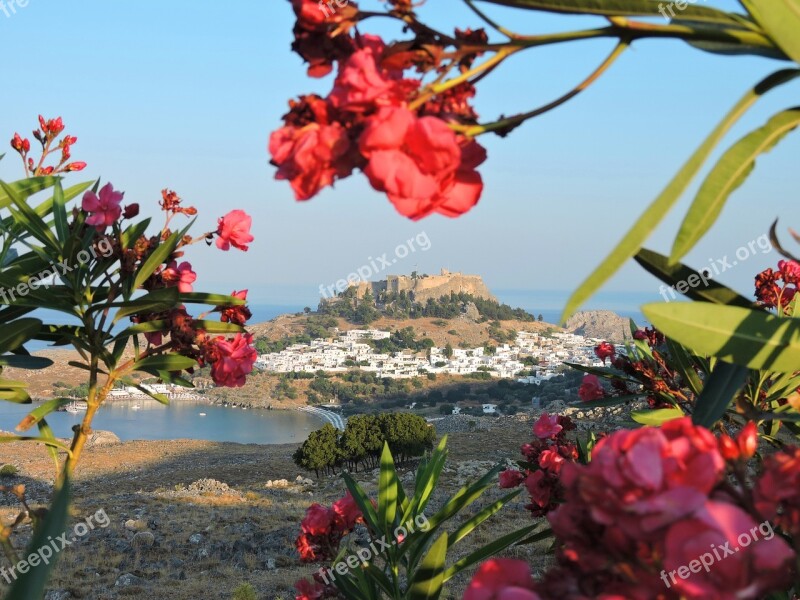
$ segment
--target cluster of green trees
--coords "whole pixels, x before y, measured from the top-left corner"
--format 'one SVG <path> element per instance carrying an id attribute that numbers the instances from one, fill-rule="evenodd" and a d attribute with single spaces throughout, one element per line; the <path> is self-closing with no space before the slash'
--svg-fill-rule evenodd
<path id="1" fill-rule="evenodd" d="M 398 292 L 382 292 L 376 300 L 369 289 L 361 299 L 357 297 L 356 288 L 348 288 L 333 301 L 322 301 L 317 310 L 322 314 L 333 315 L 344 318 L 353 323 L 366 325 L 378 319 L 382 313 L 392 318 L 422 318 L 453 319 L 462 314 L 466 305 L 471 302 L 475 305 L 481 317 L 486 320 L 516 320 L 530 322 L 535 321 L 537 317 L 520 308 L 513 308 L 506 304 L 501 304 L 496 301 L 480 298 L 467 293 L 452 293 L 435 299 L 430 297 L 424 304 L 414 300 L 413 294 L 405 291 Z"/>
<path id="2" fill-rule="evenodd" d="M 384 413 L 376 415 L 359 415 L 350 418 L 342 432 L 328 424 L 310 434 L 308 438 L 296 451 L 293 456 L 295 464 L 307 470 L 312 470 L 318 475 L 331 473 L 336 474 L 337 469 L 345 468 L 354 473 L 358 468 L 371 469 L 378 466 L 382 449 L 385 442 L 389 445 L 396 462 L 401 464 L 421 455 L 432 448 L 436 437 L 435 428 L 428 424 L 421 416 L 405 413 Z"/>
<path id="3" fill-rule="evenodd" d="M 366 340 L 377 352 L 391 354 L 403 351 L 409 349 L 415 352 L 419 352 L 427 350 L 435 346 L 435 342 L 429 338 L 425 338 L 417 339 L 413 327 L 409 326 L 392 332 L 389 338 L 377 340 Z"/>

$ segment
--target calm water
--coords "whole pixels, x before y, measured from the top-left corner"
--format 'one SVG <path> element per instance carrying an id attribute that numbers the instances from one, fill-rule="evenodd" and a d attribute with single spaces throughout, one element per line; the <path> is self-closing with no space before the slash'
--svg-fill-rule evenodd
<path id="1" fill-rule="evenodd" d="M 267 444 L 295 443 L 304 441 L 309 433 L 323 425 L 322 420 L 306 412 L 228 408 L 185 400 L 176 400 L 169 406 L 164 406 L 151 399 L 116 401 L 101 408 L 94 421 L 94 429 L 112 431 L 123 440 L 136 440 L 200 439 L 214 441 Z M 34 406 L 0 402 L 0 430 L 13 431 L 18 423 Z M 72 414 L 65 412 L 58 412 L 50 415 L 47 419 L 57 437 L 72 437 L 71 427 L 81 421 L 83 413 Z M 30 435 L 38 435 L 34 427 Z M 133 409 L 135 405 L 141 406 L 139 410 Z"/>

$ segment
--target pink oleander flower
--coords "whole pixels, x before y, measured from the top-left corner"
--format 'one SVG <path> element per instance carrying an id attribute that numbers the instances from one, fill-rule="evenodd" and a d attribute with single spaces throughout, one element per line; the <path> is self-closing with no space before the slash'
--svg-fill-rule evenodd
<path id="1" fill-rule="evenodd" d="M 344 497 L 333 503 L 331 509 L 335 515 L 335 523 L 338 528 L 345 531 L 352 530 L 356 523 L 363 521 L 362 513 L 349 490 Z"/>
<path id="2" fill-rule="evenodd" d="M 246 375 L 251 373 L 258 354 L 252 344 L 252 335 L 237 333 L 234 338 L 229 339 L 219 336 L 213 341 L 210 353 L 211 371 L 212 378 L 217 385 L 228 387 L 240 387 L 244 385 L 246 380 Z"/>
<path id="3" fill-rule="evenodd" d="M 717 439 L 707 429 L 692 425 L 690 416 L 667 422 L 660 428 L 647 427 L 634 430 L 620 430 L 599 441 L 593 451 L 589 465 L 564 464 L 561 473 L 561 480 L 567 491 L 567 501 L 585 508 L 591 521 L 605 528 L 606 543 L 613 548 L 630 550 L 631 544 L 663 539 L 664 528 L 690 515 L 702 507 L 711 491 L 724 478 L 725 462 L 718 449 Z M 569 539 L 575 526 L 568 512 L 560 508 L 549 516 L 557 535 Z"/>
<path id="4" fill-rule="evenodd" d="M 287 126 L 272 132 L 269 142 L 269 150 L 272 156 L 272 162 L 279 167 L 275 176 L 277 180 L 288 180 L 295 194 L 295 198 L 300 201 L 307 200 L 316 195 L 323 187 L 332 186 L 335 180 L 346 177 L 351 174 L 354 167 L 353 150 L 346 130 L 339 123 L 325 124 L 311 123 L 303 127 Z"/>
<path id="5" fill-rule="evenodd" d="M 525 475 L 520 471 L 512 469 L 506 469 L 499 474 L 499 486 L 505 489 L 517 487 L 525 480 Z"/>
<path id="6" fill-rule="evenodd" d="M 763 471 L 755 487 L 755 502 L 756 508 L 763 517 L 771 520 L 786 533 L 795 537 L 800 537 L 800 448 L 794 447 L 789 447 L 767 457 L 764 461 Z"/>
<path id="7" fill-rule="evenodd" d="M 178 289 L 180 293 L 188 293 L 192 292 L 193 288 L 192 284 L 196 281 L 197 275 L 192 269 L 191 264 L 187 261 L 182 262 L 178 265 L 177 261 L 171 261 L 161 274 L 163 280 L 168 286 L 177 285 Z"/>
<path id="8" fill-rule="evenodd" d="M 295 583 L 295 588 L 297 592 L 294 600 L 318 600 L 325 595 L 325 586 L 318 582 L 302 578 Z"/>
<path id="9" fill-rule="evenodd" d="M 398 212 L 416 221 L 435 212 L 452 218 L 465 213 L 478 202 L 483 188 L 480 174 L 474 169 L 486 159 L 485 150 L 476 142 L 459 139 L 443 120 L 429 116 L 420 118 L 406 108 L 399 106 L 385 106 L 367 120 L 367 125 L 359 140 L 361 152 L 368 162 L 364 170 L 373 188 L 386 193 Z"/>
<path id="10" fill-rule="evenodd" d="M 683 598 L 690 600 L 726 600 L 764 597 L 765 592 L 783 590 L 791 583 L 791 567 L 796 555 L 781 537 L 776 536 L 769 523 L 758 525 L 753 518 L 736 505 L 710 500 L 691 517 L 672 525 L 666 535 L 663 579 Z"/>
<path id="11" fill-rule="evenodd" d="M 318 503 L 314 503 L 307 508 L 305 517 L 301 522 L 301 528 L 304 533 L 316 536 L 323 536 L 328 534 L 333 525 L 336 513 Z"/>
<path id="12" fill-rule="evenodd" d="M 604 341 L 596 346 L 594 350 L 595 354 L 598 358 L 604 362 L 609 358 L 613 358 L 616 352 L 615 347 L 613 344 Z"/>
<path id="13" fill-rule="evenodd" d="M 385 69 L 379 64 L 386 46 L 379 36 L 364 35 L 359 38 L 362 47 L 351 54 L 340 66 L 329 100 L 334 107 L 347 112 L 360 113 L 373 110 L 377 107 L 389 105 L 397 106 L 405 102 L 412 92 L 418 88 L 421 83 L 417 80 L 403 79 L 401 69 Z"/>
<path id="14" fill-rule="evenodd" d="M 86 221 L 87 224 L 103 230 L 107 227 L 114 224 L 120 217 L 122 211 L 120 204 L 124 196 L 124 192 L 115 191 L 111 183 L 108 183 L 100 189 L 99 194 L 96 194 L 92 191 L 88 191 L 84 194 L 82 202 L 82 209 L 90 214 Z"/>
<path id="15" fill-rule="evenodd" d="M 231 246 L 246 252 L 249 248 L 248 244 L 255 239 L 250 233 L 250 229 L 252 225 L 252 218 L 239 208 L 231 211 L 218 220 L 218 224 L 216 244 L 218 248 L 225 251 L 229 250 Z"/>
<path id="16" fill-rule="evenodd" d="M 228 322 L 242 326 L 252 317 L 252 313 L 246 305 L 237 305 L 233 306 L 216 307 L 221 314 L 220 319 L 223 322 Z M 232 291 L 231 296 L 237 299 L 246 301 L 248 290 Z"/>
<path id="17" fill-rule="evenodd" d="M 578 391 L 578 396 L 582 401 L 587 402 L 601 399 L 605 396 L 605 392 L 598 377 L 592 374 L 586 374 L 583 378 L 582 383 Z"/>
<path id="18" fill-rule="evenodd" d="M 529 565 L 526 561 L 502 558 L 497 558 L 486 561 L 478 568 L 464 594 L 463 600 L 540 600 L 539 596 L 533 591 L 534 584 Z"/>
<path id="19" fill-rule="evenodd" d="M 534 425 L 533 428 L 533 434 L 540 439 L 549 439 L 554 437 L 564 428 L 559 423 L 559 419 L 558 415 L 551 415 L 547 413 L 543 413 Z"/>

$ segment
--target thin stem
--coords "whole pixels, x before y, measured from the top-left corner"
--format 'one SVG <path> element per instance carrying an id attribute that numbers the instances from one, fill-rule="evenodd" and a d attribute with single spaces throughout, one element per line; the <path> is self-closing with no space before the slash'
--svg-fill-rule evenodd
<path id="1" fill-rule="evenodd" d="M 601 76 L 619 57 L 629 46 L 628 40 L 621 40 L 609 55 L 590 75 L 574 88 L 567 93 L 547 104 L 533 110 L 488 124 L 463 127 L 452 127 L 470 137 L 494 131 L 512 128 L 531 118 L 538 116 L 556 108 L 565 103 L 585 90 Z"/>
<path id="2" fill-rule="evenodd" d="M 465 4 L 480 18 L 491 27 L 500 33 L 506 36 L 510 39 L 519 39 L 521 36 L 505 28 L 489 17 L 474 4 L 473 0 L 464 0 Z"/>

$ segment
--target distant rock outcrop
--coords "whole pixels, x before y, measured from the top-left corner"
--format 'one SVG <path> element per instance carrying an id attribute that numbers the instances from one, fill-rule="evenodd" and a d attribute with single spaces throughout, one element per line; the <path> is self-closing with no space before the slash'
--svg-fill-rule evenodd
<path id="1" fill-rule="evenodd" d="M 566 322 L 565 329 L 569 332 L 593 338 L 602 339 L 617 343 L 622 342 L 631 338 L 629 319 L 620 316 L 609 310 L 596 310 L 592 311 L 583 311 L 575 314 Z"/>
<path id="2" fill-rule="evenodd" d="M 402 275 L 388 275 L 385 281 L 367 282 L 363 281 L 355 285 L 357 296 L 362 297 L 368 289 L 376 299 L 387 293 L 394 293 L 407 292 L 414 302 L 424 303 L 430 298 L 437 299 L 448 295 L 452 292 L 469 294 L 477 298 L 497 301 L 479 275 L 466 275 L 442 269 L 440 275 L 429 275 L 425 274 L 408 276 Z"/>

